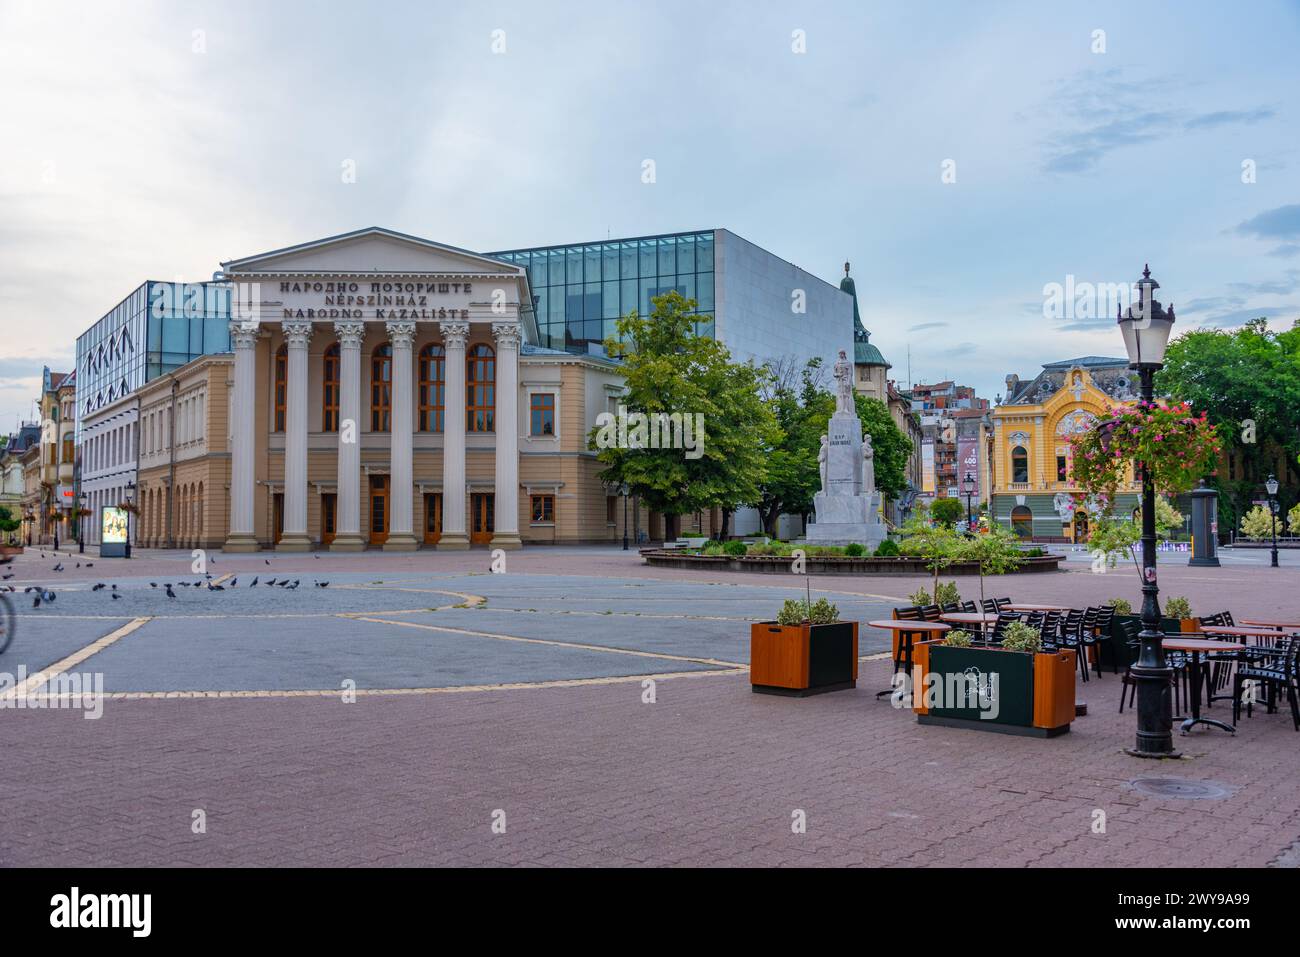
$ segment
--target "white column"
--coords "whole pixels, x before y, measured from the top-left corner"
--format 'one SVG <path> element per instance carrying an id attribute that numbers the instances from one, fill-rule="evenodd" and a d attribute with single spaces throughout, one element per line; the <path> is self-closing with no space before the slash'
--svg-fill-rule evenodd
<path id="1" fill-rule="evenodd" d="M 340 347 L 340 376 L 337 491 L 336 500 L 336 534 L 330 548 L 336 551 L 361 551 L 364 547 L 360 531 L 361 344 L 365 333 L 365 324 L 360 321 L 346 321 L 334 324 Z"/>
<path id="2" fill-rule="evenodd" d="M 311 321 L 284 321 L 281 328 L 287 343 L 286 417 L 284 464 L 284 530 L 276 550 L 299 552 L 310 550 L 311 542 L 307 530 L 307 453 L 308 431 L 307 413 L 309 364 L 309 345 L 313 329 Z M 194 410 L 191 404 L 186 417 L 192 417 Z"/>
<path id="3" fill-rule="evenodd" d="M 468 322 L 441 322 L 440 327 L 445 353 L 445 387 L 443 453 L 443 502 L 442 531 L 437 548 L 441 550 L 461 550 L 469 547 L 466 525 L 466 346 L 469 330 Z"/>
<path id="4" fill-rule="evenodd" d="M 518 529 L 518 438 L 519 434 L 518 413 L 518 370 L 520 327 L 516 321 L 492 322 L 492 331 L 496 343 L 495 478 L 494 532 L 491 544 L 494 548 L 514 549 L 522 547 Z"/>
<path id="5" fill-rule="evenodd" d="M 392 347 L 392 383 L 390 437 L 390 526 L 383 550 L 408 551 L 417 548 L 412 521 L 413 471 L 413 412 L 414 408 L 412 347 L 415 333 L 415 323 L 409 320 L 385 323 Z"/>
<path id="6" fill-rule="evenodd" d="M 259 336 L 259 329 L 255 322 L 230 322 L 230 330 L 235 359 L 235 390 L 233 416 L 230 432 L 237 439 L 232 443 L 230 491 L 231 498 L 230 525 L 224 550 L 231 552 L 251 552 L 260 549 L 254 531 L 255 462 L 254 457 L 256 374 L 256 346 Z"/>

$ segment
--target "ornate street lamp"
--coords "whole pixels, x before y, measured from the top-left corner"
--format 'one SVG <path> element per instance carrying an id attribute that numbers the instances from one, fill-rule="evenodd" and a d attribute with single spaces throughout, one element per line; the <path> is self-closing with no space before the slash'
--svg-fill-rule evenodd
<path id="1" fill-rule="evenodd" d="M 626 482 L 621 485 L 621 493 L 624 499 L 624 515 L 622 545 L 622 550 L 628 550 L 629 546 L 628 529 L 628 504 L 629 488 Z"/>
<path id="2" fill-rule="evenodd" d="M 1130 672 L 1136 681 L 1137 730 L 1135 747 L 1127 751 L 1132 755 L 1151 758 L 1177 757 L 1172 738 L 1171 670 L 1165 658 L 1160 621 L 1156 567 L 1155 484 L 1150 463 L 1137 463 L 1142 483 L 1142 630 L 1139 635 L 1140 653 Z M 1153 404 L 1153 375 L 1161 367 L 1175 318 L 1172 303 L 1167 310 L 1153 296 L 1159 284 L 1151 278 L 1148 265 L 1138 283 L 1139 301 L 1126 310 L 1120 309 L 1118 319 L 1131 367 L 1139 372 L 1143 408 Z"/>
<path id="3" fill-rule="evenodd" d="M 127 483 L 124 494 L 127 507 L 126 530 L 126 539 L 124 552 L 124 556 L 127 560 L 131 558 L 131 514 L 133 508 L 136 489 L 136 485 L 133 481 Z"/>
<path id="4" fill-rule="evenodd" d="M 1265 486 L 1268 493 L 1272 528 L 1272 538 L 1271 567 L 1279 567 L 1276 528 L 1276 517 L 1278 508 L 1276 497 L 1279 487 L 1279 483 L 1274 475 L 1270 474 Z"/>
<path id="5" fill-rule="evenodd" d="M 88 501 L 88 497 L 85 493 L 81 493 L 78 499 L 78 521 L 77 525 L 78 531 L 78 535 L 79 553 L 84 554 L 84 531 L 85 513 Z"/>

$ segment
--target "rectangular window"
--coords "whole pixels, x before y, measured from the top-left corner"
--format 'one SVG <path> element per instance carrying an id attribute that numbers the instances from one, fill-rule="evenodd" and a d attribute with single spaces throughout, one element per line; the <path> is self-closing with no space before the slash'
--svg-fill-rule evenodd
<path id="1" fill-rule="evenodd" d="M 554 524 L 554 495 L 531 495 L 531 524 Z"/>
<path id="2" fill-rule="evenodd" d="M 1056 458 L 1057 472 L 1057 482 L 1065 482 L 1068 480 L 1067 473 L 1067 459 L 1065 455 L 1058 455 Z"/>
<path id="3" fill-rule="evenodd" d="M 553 437 L 555 433 L 555 397 L 553 393 L 532 393 L 530 400 L 530 435 L 540 437 Z"/>
<path id="4" fill-rule="evenodd" d="M 606 496 L 606 522 L 608 526 L 613 526 L 617 524 L 617 510 L 618 496 Z"/>

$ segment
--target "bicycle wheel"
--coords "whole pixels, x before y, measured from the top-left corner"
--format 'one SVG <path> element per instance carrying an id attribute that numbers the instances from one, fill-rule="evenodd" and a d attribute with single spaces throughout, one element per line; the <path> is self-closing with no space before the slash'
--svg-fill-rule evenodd
<path id="1" fill-rule="evenodd" d="M 4 652 L 12 640 L 16 625 L 15 609 L 11 600 L 6 596 L 0 596 L 0 653 Z"/>

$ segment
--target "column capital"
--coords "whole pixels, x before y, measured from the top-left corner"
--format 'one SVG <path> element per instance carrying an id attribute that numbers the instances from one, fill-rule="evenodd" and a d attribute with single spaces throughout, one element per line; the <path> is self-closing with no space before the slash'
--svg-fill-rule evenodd
<path id="1" fill-rule="evenodd" d="M 408 348 L 412 346 L 415 334 L 416 324 L 412 321 L 390 321 L 385 323 L 388 336 L 394 346 L 404 346 Z"/>
<path id="2" fill-rule="evenodd" d="M 439 322 L 439 327 L 446 349 L 453 349 L 464 350 L 469 336 L 469 323 L 460 321 L 452 322 Z"/>
<path id="3" fill-rule="evenodd" d="M 365 322 L 356 320 L 339 321 L 334 324 L 334 331 L 339 340 L 341 346 L 349 346 L 360 347 L 365 334 Z"/>
<path id="4" fill-rule="evenodd" d="M 509 321 L 492 322 L 491 327 L 493 336 L 499 349 L 510 349 L 517 350 L 521 340 L 521 328 L 519 322 Z"/>
<path id="5" fill-rule="evenodd" d="M 240 320 L 229 322 L 228 326 L 233 346 L 238 349 L 251 349 L 255 347 L 257 341 L 261 336 L 260 325 L 255 321 Z"/>
<path id="6" fill-rule="evenodd" d="M 281 323 L 281 330 L 288 345 L 292 347 L 307 348 L 314 330 L 314 324 L 309 320 L 286 320 Z"/>

